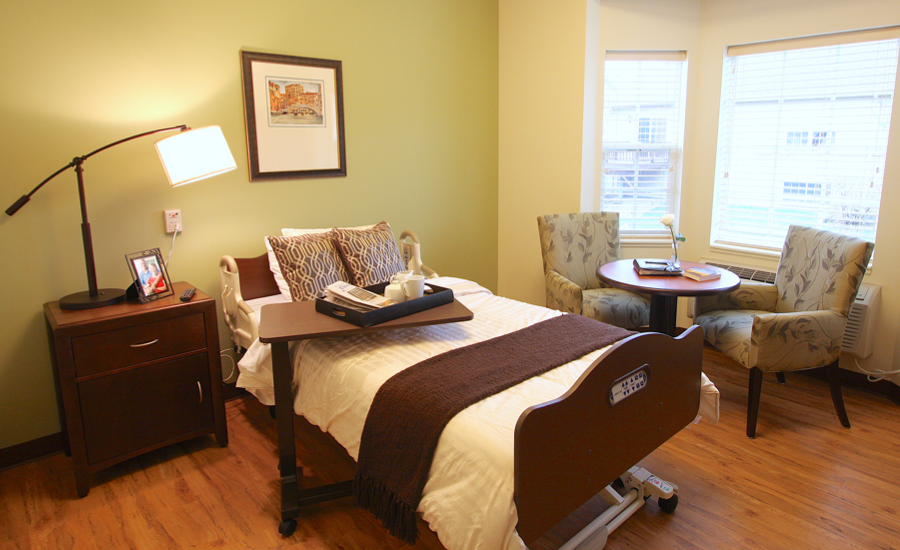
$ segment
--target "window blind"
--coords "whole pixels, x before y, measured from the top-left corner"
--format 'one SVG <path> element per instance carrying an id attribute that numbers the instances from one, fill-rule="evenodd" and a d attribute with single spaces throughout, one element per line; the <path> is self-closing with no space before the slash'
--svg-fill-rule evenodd
<path id="1" fill-rule="evenodd" d="M 686 52 L 607 52 L 604 70 L 604 88 L 600 193 L 600 210 L 620 212 L 620 231 L 624 234 L 663 235 L 667 230 L 658 221 L 663 214 L 677 211 L 686 78 Z"/>
<path id="2" fill-rule="evenodd" d="M 724 59 L 713 212 L 712 244 L 738 245 L 781 250 L 789 224 L 805 225 L 875 240 L 897 68 L 898 38 L 803 48 L 791 40 L 790 49 L 749 53 L 754 50 L 742 49 Z"/>

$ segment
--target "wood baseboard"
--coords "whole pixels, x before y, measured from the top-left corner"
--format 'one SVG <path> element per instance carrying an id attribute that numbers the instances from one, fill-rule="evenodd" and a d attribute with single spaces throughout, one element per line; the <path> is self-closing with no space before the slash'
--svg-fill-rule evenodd
<path id="1" fill-rule="evenodd" d="M 59 453 L 64 451 L 64 441 L 62 432 L 56 433 L 9 447 L 0 449 L 0 471 L 43 458 L 47 456 Z"/>

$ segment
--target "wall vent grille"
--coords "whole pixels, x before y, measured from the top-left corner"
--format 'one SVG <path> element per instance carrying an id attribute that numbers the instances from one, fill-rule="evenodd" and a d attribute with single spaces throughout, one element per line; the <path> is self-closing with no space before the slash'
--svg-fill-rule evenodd
<path id="1" fill-rule="evenodd" d="M 710 261 L 705 261 L 704 263 L 721 268 L 726 269 L 736 274 L 742 279 L 767 283 L 774 283 L 775 279 L 776 273 L 756 268 L 726 264 Z"/>

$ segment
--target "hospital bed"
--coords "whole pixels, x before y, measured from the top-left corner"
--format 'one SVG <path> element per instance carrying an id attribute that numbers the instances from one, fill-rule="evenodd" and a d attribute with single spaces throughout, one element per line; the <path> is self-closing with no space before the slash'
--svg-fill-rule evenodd
<path id="1" fill-rule="evenodd" d="M 655 495 L 662 510 L 672 512 L 677 504 L 677 487 L 634 465 L 696 418 L 699 412 L 715 422 L 718 417 L 718 392 L 702 373 L 702 335 L 690 329 L 678 339 L 655 333 L 637 334 L 482 401 L 460 413 L 445 428 L 418 511 L 449 550 L 476 548 L 522 549 L 597 494 L 611 506 L 563 548 L 602 548 L 608 534 Z M 244 259 L 224 256 L 220 262 L 223 308 L 235 345 L 246 349 L 238 382 L 264 404 L 300 414 L 332 435 L 356 460 L 364 415 L 378 386 L 370 384 L 438 352 L 506 333 L 562 313 L 500 297 L 473 282 L 445 277 L 428 280 L 448 289 L 475 314 L 472 322 L 384 331 L 363 336 L 309 340 L 293 344 L 290 351 L 294 371 L 288 373 L 295 386 L 294 403 L 276 403 L 272 385 L 272 364 L 268 346 L 257 341 L 259 315 L 265 315 L 265 305 L 285 300 L 278 292 L 267 255 Z M 296 525 L 297 512 L 283 513 L 278 530 L 289 537 Z M 415 255 L 408 235 L 404 234 L 408 261 Z M 337 484 L 335 496 L 345 496 L 347 484 Z M 327 494 L 332 488 L 301 489 Z M 296 503 L 283 503 L 283 510 L 292 510 Z"/>

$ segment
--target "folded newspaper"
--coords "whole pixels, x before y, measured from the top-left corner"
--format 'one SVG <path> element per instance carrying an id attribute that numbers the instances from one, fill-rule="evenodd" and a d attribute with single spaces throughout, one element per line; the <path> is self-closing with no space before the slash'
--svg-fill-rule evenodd
<path id="1" fill-rule="evenodd" d="M 368 311 L 395 304 L 396 302 L 362 288 L 356 286 L 342 281 L 337 281 L 327 286 L 325 290 L 325 300 L 332 302 L 345 307 L 349 307 L 364 311 Z"/>

